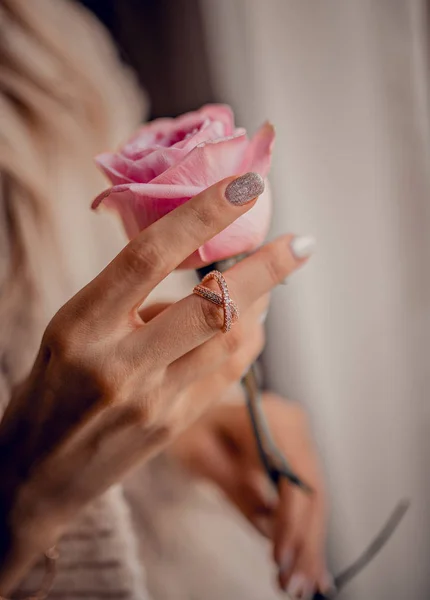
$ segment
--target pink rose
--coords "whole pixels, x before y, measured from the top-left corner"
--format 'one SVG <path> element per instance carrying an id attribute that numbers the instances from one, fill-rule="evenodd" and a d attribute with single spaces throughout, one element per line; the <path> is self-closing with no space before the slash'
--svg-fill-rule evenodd
<path id="1" fill-rule="evenodd" d="M 98 196 L 91 205 L 95 209 L 102 203 L 118 211 L 130 238 L 172 210 L 214 183 L 229 176 L 255 171 L 265 178 L 270 168 L 271 152 L 275 134 L 272 126 L 268 123 L 264 124 L 250 141 L 244 128 L 235 128 L 233 113 L 227 105 L 207 105 L 198 111 L 185 114 L 175 119 L 169 118 L 158 119 L 144 126 L 116 153 L 105 153 L 96 157 L 96 161 L 113 185 Z M 271 212 L 270 196 L 268 190 L 259 199 L 253 208 L 199 249 L 181 266 L 194 267 L 253 250 L 263 242 L 269 227 Z"/>

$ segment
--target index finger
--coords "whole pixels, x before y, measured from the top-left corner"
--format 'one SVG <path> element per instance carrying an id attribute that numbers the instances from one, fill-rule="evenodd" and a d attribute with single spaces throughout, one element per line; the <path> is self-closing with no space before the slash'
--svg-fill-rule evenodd
<path id="1" fill-rule="evenodd" d="M 206 242 L 210 240 L 253 206 L 255 200 L 264 190 L 264 180 L 259 174 L 251 172 L 239 177 L 230 177 L 219 182 L 192 198 L 151 225 L 130 242 L 99 276 L 97 283 L 103 291 L 104 303 L 108 302 L 116 312 L 127 310 L 140 305 L 157 284 Z"/>

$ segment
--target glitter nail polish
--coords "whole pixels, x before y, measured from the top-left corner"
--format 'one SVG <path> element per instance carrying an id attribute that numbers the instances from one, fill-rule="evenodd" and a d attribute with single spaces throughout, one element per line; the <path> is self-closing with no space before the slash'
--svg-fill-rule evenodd
<path id="1" fill-rule="evenodd" d="M 264 180 L 258 173 L 250 172 L 237 178 L 228 185 L 225 191 L 225 197 L 231 204 L 239 206 L 243 205 L 255 198 L 263 193 L 265 187 Z"/>

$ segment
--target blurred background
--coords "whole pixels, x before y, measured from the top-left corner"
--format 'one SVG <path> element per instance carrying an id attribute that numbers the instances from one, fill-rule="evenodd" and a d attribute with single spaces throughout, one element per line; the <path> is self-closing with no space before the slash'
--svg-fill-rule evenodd
<path id="1" fill-rule="evenodd" d="M 328 477 L 332 504 L 331 553 L 335 573 L 353 559 L 367 543 L 400 497 L 410 497 L 413 504 L 409 515 L 382 554 L 342 596 L 352 600 L 430 598 L 430 476 L 428 470 L 430 454 L 430 286 L 429 73 L 428 4 L 422 0 L 331 0 L 299 2 L 292 0 L 105 0 L 84 2 L 109 26 L 126 59 L 137 71 L 151 101 L 151 116 L 174 115 L 213 100 L 232 104 L 239 124 L 253 130 L 267 117 L 276 125 L 277 139 L 271 178 L 275 201 L 274 234 L 290 231 L 315 234 L 319 250 L 307 268 L 274 295 L 268 322 L 268 344 L 264 358 L 267 383 L 276 390 L 305 404 L 311 412 Z"/>
<path id="2" fill-rule="evenodd" d="M 400 497 L 412 498 L 412 510 L 383 553 L 344 594 L 344 598 L 430 598 L 430 478 L 427 465 L 430 457 L 430 286 L 429 74 L 428 5 L 422 0 L 333 0 L 298 2 L 291 0 L 105 0 L 84 2 L 107 24 L 120 47 L 124 57 L 137 71 L 150 99 L 151 116 L 175 115 L 210 101 L 228 102 L 234 107 L 238 123 L 253 131 L 267 117 L 276 125 L 277 141 L 271 178 L 275 201 L 274 234 L 290 231 L 315 234 L 319 251 L 306 270 L 295 275 L 287 287 L 275 293 L 268 322 L 268 344 L 264 359 L 267 383 L 281 393 L 305 403 L 311 413 L 328 476 L 332 504 L 331 553 L 335 572 L 353 559 L 367 543 Z"/>
<path id="3" fill-rule="evenodd" d="M 342 595 L 343 600 L 430 599 L 430 476 L 428 465 L 430 458 L 430 250 L 429 7 L 425 0 L 130 0 L 86 0 L 81 3 L 94 12 L 112 33 L 124 60 L 136 71 L 149 99 L 149 117 L 174 116 L 213 101 L 230 103 L 237 117 L 237 123 L 252 132 L 268 117 L 276 126 L 277 136 L 271 180 L 275 202 L 272 236 L 287 231 L 316 235 L 319 249 L 307 268 L 293 276 L 287 286 L 275 292 L 268 320 L 268 345 L 263 359 L 267 386 L 306 405 L 310 412 L 327 475 L 331 502 L 330 553 L 334 574 L 354 560 L 378 530 L 400 497 L 411 498 L 413 507 L 385 550 Z"/>

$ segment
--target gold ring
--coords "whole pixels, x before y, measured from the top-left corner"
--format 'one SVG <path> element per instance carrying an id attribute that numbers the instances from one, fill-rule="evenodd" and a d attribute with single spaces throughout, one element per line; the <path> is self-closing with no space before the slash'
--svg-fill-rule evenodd
<path id="1" fill-rule="evenodd" d="M 227 284 L 225 279 L 221 272 L 214 270 L 209 273 L 202 279 L 201 283 L 194 287 L 193 292 L 203 298 L 219 306 L 222 306 L 224 314 L 223 332 L 226 333 L 230 330 L 233 323 L 239 319 L 239 312 L 237 307 L 230 297 Z M 203 284 L 211 280 L 215 280 L 220 288 L 221 294 L 204 286 Z"/>

